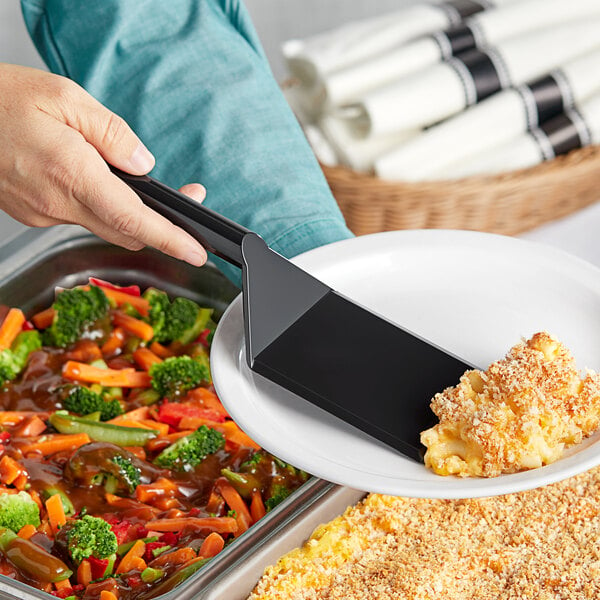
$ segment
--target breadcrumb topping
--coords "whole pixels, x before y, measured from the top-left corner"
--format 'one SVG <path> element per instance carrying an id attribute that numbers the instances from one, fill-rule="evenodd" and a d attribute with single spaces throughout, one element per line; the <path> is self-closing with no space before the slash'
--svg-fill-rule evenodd
<path id="1" fill-rule="evenodd" d="M 373 494 L 327 525 L 320 526 L 305 545 L 281 558 L 277 564 L 268 568 L 248 600 L 440 600 L 507 600 L 526 599 L 547 600 L 595 600 L 600 598 L 600 467 L 573 478 L 535 490 L 497 497 L 466 500 L 437 500 L 411 499 Z"/>
<path id="2" fill-rule="evenodd" d="M 582 378 L 568 349 L 546 332 L 535 333 L 532 338 L 513 347 L 504 359 L 492 363 L 486 371 L 474 370 L 465 372 L 457 386 L 448 388 L 434 397 L 431 403 L 432 410 L 439 417 L 439 423 L 421 434 L 421 441 L 428 449 L 425 455 L 425 464 L 440 475 L 479 476 L 489 477 L 538 467 L 556 461 L 563 453 L 564 449 L 579 442 L 597 429 L 600 423 L 600 376 L 589 370 Z"/>

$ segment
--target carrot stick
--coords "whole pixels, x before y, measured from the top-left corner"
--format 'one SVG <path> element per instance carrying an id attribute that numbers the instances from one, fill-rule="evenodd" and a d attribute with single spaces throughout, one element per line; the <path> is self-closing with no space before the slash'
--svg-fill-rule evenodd
<path id="1" fill-rule="evenodd" d="M 39 494 L 35 489 L 31 488 L 28 491 L 31 497 L 37 505 L 40 510 L 43 508 L 43 505 Z"/>
<path id="2" fill-rule="evenodd" d="M 210 494 L 209 499 L 206 505 L 206 509 L 205 509 L 208 513 L 217 514 L 221 513 L 225 506 L 225 502 L 222 496 L 213 488 Z"/>
<path id="3" fill-rule="evenodd" d="M 54 582 L 55 589 L 58 591 L 63 590 L 70 589 L 72 586 L 69 579 L 67 579 L 69 578 Z"/>
<path id="4" fill-rule="evenodd" d="M 220 401 L 215 392 L 208 388 L 200 387 L 192 389 L 188 393 L 186 399 L 195 404 L 199 404 L 204 408 L 208 408 L 226 417 L 231 417 Z"/>
<path id="5" fill-rule="evenodd" d="M 146 341 L 150 341 L 154 336 L 154 332 L 152 326 L 139 319 L 118 311 L 113 312 L 113 322 L 116 326 L 120 326 L 127 332 Z"/>
<path id="6" fill-rule="evenodd" d="M 25 472 L 24 468 L 15 460 L 9 456 L 5 454 L 0 461 L 0 480 L 3 483 L 8 485 L 13 484 L 20 475 Z"/>
<path id="7" fill-rule="evenodd" d="M 152 502 L 154 506 L 162 511 L 167 511 L 171 512 L 181 506 L 180 501 L 176 498 L 170 498 L 164 497 L 162 498 L 158 498 Z M 164 515 L 165 518 L 174 518 L 173 515 Z M 178 519 L 180 515 L 179 514 Z"/>
<path id="8" fill-rule="evenodd" d="M 63 365 L 62 374 L 64 378 L 92 383 L 99 383 L 100 380 L 111 376 L 119 374 L 121 370 L 108 369 L 94 366 L 78 361 L 68 361 Z M 126 369 L 129 370 L 133 371 L 133 369 Z"/>
<path id="9" fill-rule="evenodd" d="M 143 447 L 129 446 L 128 447 L 124 447 L 124 451 L 125 450 L 133 454 L 138 458 L 142 460 L 146 460 L 147 456 L 145 449 Z"/>
<path id="10" fill-rule="evenodd" d="M 25 472 L 21 472 L 18 476 L 13 482 L 13 486 L 19 491 L 24 491 L 28 487 L 29 481 L 29 475 Z"/>
<path id="11" fill-rule="evenodd" d="M 184 547 L 171 552 L 161 554 L 151 562 L 152 567 L 159 567 L 166 564 L 178 565 L 183 564 L 197 557 L 196 554 L 192 548 Z"/>
<path id="12" fill-rule="evenodd" d="M 31 319 L 35 326 L 39 329 L 45 329 L 51 325 L 54 319 L 55 311 L 53 307 L 51 306 L 35 314 Z"/>
<path id="13" fill-rule="evenodd" d="M 121 424 L 121 421 L 134 421 L 148 419 L 149 412 L 149 408 L 145 406 L 130 410 L 114 418 L 107 421 L 107 423 L 116 424 Z"/>
<path id="14" fill-rule="evenodd" d="M 85 558 L 80 564 L 77 570 L 77 583 L 86 586 L 91 582 L 92 578 L 92 573 L 91 566 L 90 562 Z"/>
<path id="15" fill-rule="evenodd" d="M 146 561 L 142 558 L 138 557 L 134 557 L 131 562 L 131 569 L 142 571 L 147 567 L 147 565 Z"/>
<path id="16" fill-rule="evenodd" d="M 235 511 L 236 517 L 235 517 L 238 527 L 237 531 L 235 535 L 239 535 L 248 529 L 253 523 L 252 517 L 244 501 L 237 490 L 224 478 L 220 478 L 215 482 L 215 486 L 218 491 L 223 497 L 229 508 Z"/>
<path id="17" fill-rule="evenodd" d="M 19 530 L 18 535 L 23 539 L 29 539 L 37 532 L 37 528 L 34 525 L 30 524 L 26 524 Z"/>
<path id="18" fill-rule="evenodd" d="M 47 426 L 44 420 L 40 419 L 37 415 L 35 415 L 26 419 L 25 419 L 23 423 L 19 425 L 18 429 L 15 431 L 13 431 L 13 435 L 17 437 L 31 437 L 38 436 L 46 430 Z"/>
<path id="19" fill-rule="evenodd" d="M 230 517 L 184 517 L 186 518 L 163 519 L 158 519 L 147 522 L 146 525 L 147 529 L 161 532 L 172 531 L 180 531 L 187 527 L 193 529 L 207 529 L 221 533 L 234 533 L 238 530 L 238 525 L 235 518 Z"/>
<path id="20" fill-rule="evenodd" d="M 114 592 L 113 592 L 109 590 L 102 590 L 100 593 L 100 600 L 118 600 L 118 599 Z"/>
<path id="21" fill-rule="evenodd" d="M 231 510 L 235 511 L 238 524 L 238 534 L 243 533 L 252 523 L 252 517 L 245 502 L 235 488 L 224 478 L 220 478 L 216 481 L 215 486 Z"/>
<path id="22" fill-rule="evenodd" d="M 259 520 L 266 515 L 266 509 L 264 504 L 260 490 L 255 489 L 252 494 L 252 498 L 250 508 L 250 513 L 254 522 Z"/>
<path id="23" fill-rule="evenodd" d="M 0 425 L 11 427 L 17 425 L 27 418 L 35 416 L 39 417 L 41 419 L 47 419 L 49 415 L 47 412 L 21 411 L 0 411 Z"/>
<path id="24" fill-rule="evenodd" d="M 135 371 L 133 368 L 119 369 L 106 369 L 75 361 L 68 361 L 63 365 L 62 376 L 66 379 L 91 383 L 99 383 L 104 386 L 109 387 L 149 387 L 151 379 L 148 373 Z"/>
<path id="25" fill-rule="evenodd" d="M 66 518 L 62 501 L 60 494 L 54 494 L 47 499 L 45 505 L 51 527 L 55 535 L 57 534 L 59 530 L 66 522 Z"/>
<path id="26" fill-rule="evenodd" d="M 224 547 L 225 543 L 223 537 L 219 534 L 215 532 L 211 532 L 205 539 L 202 544 L 198 552 L 198 556 L 205 558 L 211 558 L 218 554 Z"/>
<path id="27" fill-rule="evenodd" d="M 132 369 L 123 369 L 117 372 L 118 374 L 108 376 L 99 381 L 100 384 L 106 387 L 125 387 L 129 388 L 140 387 L 150 387 L 151 383 L 151 377 L 146 371 L 135 371 Z"/>
<path id="28" fill-rule="evenodd" d="M 244 447 L 252 448 L 259 451 L 261 447 L 239 428 L 239 426 L 233 421 L 226 421 L 220 424 L 220 430 L 228 441 L 238 444 Z"/>
<path id="29" fill-rule="evenodd" d="M 118 290 L 114 290 L 103 286 L 100 287 L 108 298 L 114 301 L 118 306 L 122 306 L 124 304 L 129 304 L 135 308 L 142 316 L 148 316 L 150 305 L 149 301 L 140 296 L 134 296 Z"/>
<path id="30" fill-rule="evenodd" d="M 132 356 L 137 365 L 143 370 L 148 371 L 153 364 L 160 363 L 164 360 L 158 356 L 153 352 L 149 348 L 141 347 L 134 351 Z"/>
<path id="31" fill-rule="evenodd" d="M 178 486 L 170 480 L 163 477 L 161 477 L 151 484 L 141 484 L 136 487 L 135 494 L 137 499 L 141 502 L 147 503 L 157 498 L 174 497 L 178 492 Z"/>
<path id="32" fill-rule="evenodd" d="M 97 343 L 92 340 L 86 340 L 88 339 L 78 341 L 74 348 L 65 354 L 65 359 L 83 362 L 91 362 L 102 358 L 102 353 Z"/>
<path id="33" fill-rule="evenodd" d="M 48 456 L 60 451 L 75 449 L 91 441 L 89 437 L 86 433 L 81 433 L 77 434 L 65 434 L 45 435 L 20 448 L 24 455 L 31 452 L 39 452 L 44 456 Z"/>
<path id="34" fill-rule="evenodd" d="M 154 341 L 150 346 L 151 351 L 158 356 L 163 359 L 168 358 L 174 356 L 174 353 L 170 349 L 163 345 L 158 342 Z"/>
<path id="35" fill-rule="evenodd" d="M 117 353 L 123 346 L 125 341 L 125 332 L 123 328 L 119 327 L 115 327 L 111 332 L 106 342 L 102 345 L 101 350 L 102 354 L 106 356 L 110 356 Z"/>
<path id="36" fill-rule="evenodd" d="M 138 539 L 131 548 L 125 555 L 122 559 L 116 571 L 117 574 L 124 573 L 128 572 L 134 568 L 135 558 L 142 558 L 145 552 L 146 543 L 142 540 Z"/>
<path id="37" fill-rule="evenodd" d="M 22 327 L 26 320 L 23 312 L 17 308 L 11 308 L 0 326 L 0 351 L 8 349 L 17 336 L 21 332 Z"/>

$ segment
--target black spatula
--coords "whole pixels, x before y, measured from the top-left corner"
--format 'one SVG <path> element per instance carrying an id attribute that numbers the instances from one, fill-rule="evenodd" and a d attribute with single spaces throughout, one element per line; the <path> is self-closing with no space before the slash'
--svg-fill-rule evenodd
<path id="1" fill-rule="evenodd" d="M 113 169 L 141 198 L 147 205 L 198 239 L 207 250 L 241 268 L 247 362 L 253 371 L 302 397 L 415 460 L 422 460 L 422 447 L 419 440 L 419 433 L 433 424 L 435 418 L 428 406 L 434 394 L 457 382 L 469 365 L 344 297 L 269 248 L 259 236 L 148 176 L 133 176 Z"/>

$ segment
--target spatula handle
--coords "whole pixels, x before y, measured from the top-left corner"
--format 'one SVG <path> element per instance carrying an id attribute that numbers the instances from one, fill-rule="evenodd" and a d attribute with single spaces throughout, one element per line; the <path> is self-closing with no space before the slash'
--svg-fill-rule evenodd
<path id="1" fill-rule="evenodd" d="M 208 250 L 216 255 L 241 268 L 242 264 L 241 247 L 242 239 L 250 231 L 184 195 L 154 179 L 149 176 L 137 176 L 126 173 L 111 166 L 111 170 L 136 192 L 146 205 L 186 231 L 195 238 Z"/>

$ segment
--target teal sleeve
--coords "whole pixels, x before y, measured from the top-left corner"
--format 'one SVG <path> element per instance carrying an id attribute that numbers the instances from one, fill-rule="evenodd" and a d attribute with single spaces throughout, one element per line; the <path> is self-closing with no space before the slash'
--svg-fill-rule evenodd
<path id="1" fill-rule="evenodd" d="M 261 235 L 272 248 L 287 257 L 351 236 L 312 153 L 271 72 L 245 7 L 237 0 L 97 0 L 93 2 L 77 0 L 21 0 L 24 18 L 35 45 L 51 70 L 74 80 L 113 111 L 125 118 L 158 160 L 152 175 L 175 188 L 189 182 L 201 182 L 207 189 L 206 205 Z M 234 280 L 239 282 L 239 270 L 222 262 L 218 265 Z"/>

